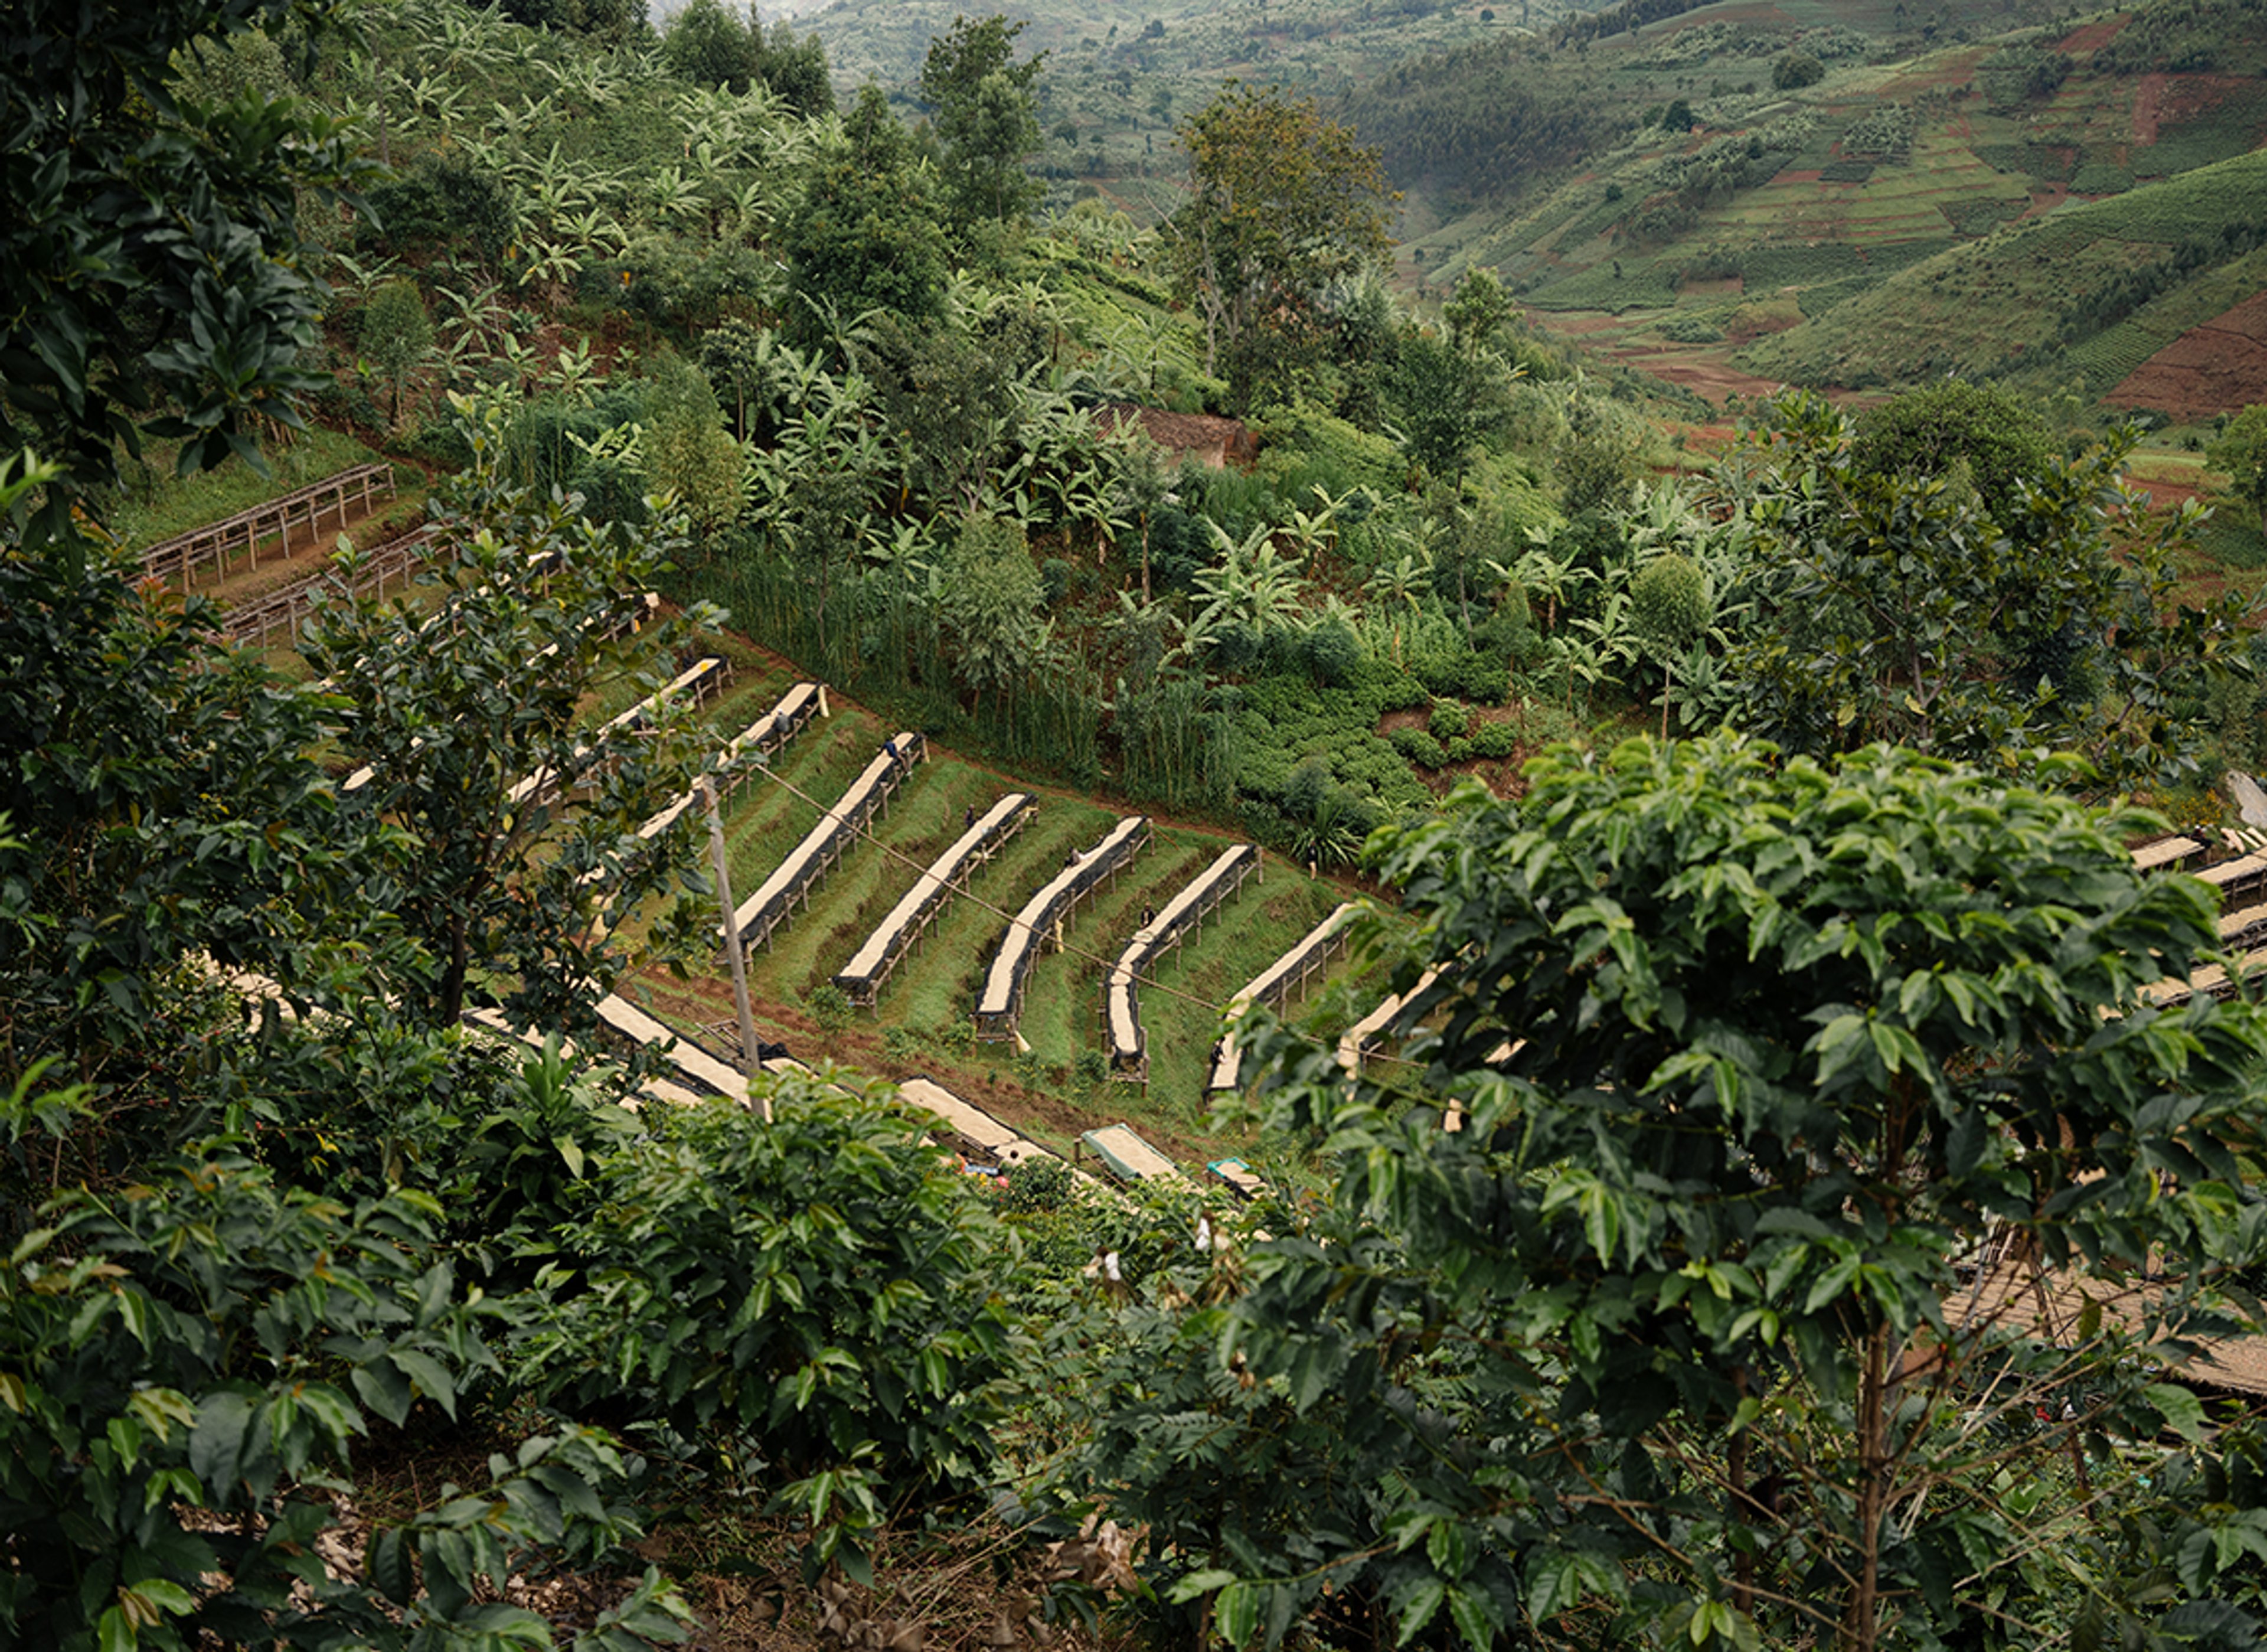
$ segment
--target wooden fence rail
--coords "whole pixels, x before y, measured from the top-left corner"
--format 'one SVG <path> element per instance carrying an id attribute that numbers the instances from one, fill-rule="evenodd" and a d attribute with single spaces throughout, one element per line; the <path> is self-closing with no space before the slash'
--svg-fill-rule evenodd
<path id="1" fill-rule="evenodd" d="M 278 553 L 287 549 L 291 533 L 301 526 L 319 534 L 325 515 L 342 525 L 348 519 L 350 497 L 365 515 L 374 503 L 392 497 L 397 487 L 393 465 L 381 462 L 356 466 L 250 510 L 151 547 L 142 554 L 143 576 L 167 581 L 179 576 L 184 592 L 190 588 L 196 569 L 209 562 L 217 577 L 226 575 L 228 560 L 241 554 L 256 569 L 260 553 L 271 539 Z"/>
<path id="2" fill-rule="evenodd" d="M 436 529 L 424 525 L 369 551 L 354 581 L 347 582 L 337 569 L 328 569 L 249 602 L 230 606 L 224 617 L 224 627 L 231 640 L 242 646 L 266 647 L 271 635 L 281 629 L 295 642 L 300 620 L 312 611 L 317 596 L 383 597 L 388 584 L 398 577 L 404 587 L 428 556 Z"/>

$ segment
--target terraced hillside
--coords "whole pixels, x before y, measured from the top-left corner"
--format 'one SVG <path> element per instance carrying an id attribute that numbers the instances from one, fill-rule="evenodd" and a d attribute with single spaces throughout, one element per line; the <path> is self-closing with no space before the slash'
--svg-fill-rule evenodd
<path id="1" fill-rule="evenodd" d="M 1048 952 L 1034 966 L 1019 1031 L 1028 1048 L 974 1041 L 970 1018 L 984 971 L 1007 917 L 1076 849 L 1095 843 L 1122 815 L 1107 804 L 1038 786 L 932 746 L 910 772 L 862 841 L 818 885 L 808 907 L 747 959 L 759 1036 L 808 1061 L 832 1059 L 885 1077 L 926 1073 L 1061 1151 L 1082 1129 L 1124 1118 L 1186 1163 L 1220 1155 L 1205 1126 L 1204 1079 L 1222 1006 L 1346 896 L 1346 889 L 1267 855 L 1264 872 L 1143 985 L 1142 1007 L 1152 1059 L 1147 1087 L 1099 1080 L 1104 970 L 1149 909 L 1158 907 L 1234 838 L 1206 828 L 1156 821 L 1152 843 L 1067 926 L 1066 950 Z M 828 716 L 813 723 L 725 801 L 729 864 L 736 896 L 756 890 L 896 731 L 864 709 L 830 696 Z M 941 850 L 1009 789 L 1033 791 L 1039 802 L 1028 824 L 967 881 L 881 991 L 877 1007 L 829 1030 L 825 1010 L 833 978 Z M 681 981 L 658 970 L 619 989 L 675 1024 L 726 1042 L 736 1039 L 728 973 L 719 959 L 701 957 Z M 701 644 L 733 661 L 733 684 L 701 716 L 722 741 L 761 715 L 797 678 L 788 664 L 729 635 L 708 635 Z M 1303 999 L 1303 1008 L 1335 1007 L 1326 1024 L 1343 1025 L 1383 993 L 1376 971 L 1343 958 Z"/>
<path id="2" fill-rule="evenodd" d="M 2267 13 L 2245 0 L 2137 6 L 2091 20 L 1942 43 L 1909 37 L 1852 48 L 1849 26 L 1823 30 L 1816 7 L 1749 4 L 1706 7 L 1640 31 L 1590 55 L 1600 96 L 1639 101 L 1681 92 L 1692 129 L 1654 123 L 1543 194 L 1445 221 L 1417 239 L 1416 261 L 1442 287 L 1476 264 L 1500 269 L 1548 325 L 1579 334 L 1625 361 L 1710 393 L 1785 382 L 1862 388 L 1951 373 L 2011 376 L 2038 387 L 2075 382 L 2087 396 L 2196 416 L 2267 394 L 2247 346 L 2231 368 L 2215 334 L 2182 347 L 2191 328 L 2250 338 L 2243 301 L 2261 290 L 2262 183 Z M 1816 47 L 1816 82 L 1775 85 L 1773 52 Z M 2154 376 L 2126 382 L 2154 359 Z"/>

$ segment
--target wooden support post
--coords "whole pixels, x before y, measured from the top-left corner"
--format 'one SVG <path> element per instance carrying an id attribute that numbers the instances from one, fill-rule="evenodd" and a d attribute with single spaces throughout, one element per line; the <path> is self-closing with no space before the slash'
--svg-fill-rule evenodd
<path id="1" fill-rule="evenodd" d="M 768 1094 L 754 1098 L 753 1076 L 758 1069 L 757 1044 L 746 980 L 745 966 L 730 889 L 728 855 L 720 808 L 712 785 L 704 775 L 699 782 L 707 807 L 711 832 L 711 842 L 727 947 L 730 955 L 742 1046 L 742 1069 L 752 1098 L 757 1100 L 766 1123 L 773 1121 Z"/>

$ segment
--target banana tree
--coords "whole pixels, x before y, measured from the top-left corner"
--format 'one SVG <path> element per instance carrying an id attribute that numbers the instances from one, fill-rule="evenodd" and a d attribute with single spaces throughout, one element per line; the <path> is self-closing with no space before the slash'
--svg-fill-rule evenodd
<path id="1" fill-rule="evenodd" d="M 1216 636 L 1230 627 L 1242 627 L 1262 637 L 1295 628 L 1302 606 L 1302 572 L 1296 560 L 1277 547 L 1271 525 L 1261 524 L 1237 541 L 1216 523 L 1207 524 L 1222 556 L 1219 565 L 1199 572 L 1194 582 L 1200 598 L 1199 623 Z"/>

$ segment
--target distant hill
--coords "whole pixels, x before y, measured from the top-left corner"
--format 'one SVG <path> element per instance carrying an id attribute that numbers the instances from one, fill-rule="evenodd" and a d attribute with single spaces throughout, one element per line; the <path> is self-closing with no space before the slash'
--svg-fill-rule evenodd
<path id="1" fill-rule="evenodd" d="M 1145 0 L 1138 6 L 1104 6 L 1084 0 L 838 0 L 802 19 L 800 27 L 822 40 L 840 87 L 877 82 L 906 101 L 932 37 L 949 29 L 955 15 L 999 13 L 1027 24 L 1018 51 L 1046 50 L 1050 62 L 1038 86 L 1045 143 L 1035 164 L 1052 186 L 1051 205 L 1096 195 L 1144 224 L 1163 217 L 1176 204 L 1185 166 L 1173 144 L 1174 125 L 1211 99 L 1226 77 L 1273 84 L 1336 104 L 1364 84 L 1404 63 L 1588 18 L 1592 8 L 1564 0 Z"/>
<path id="2" fill-rule="evenodd" d="M 1445 287 L 1475 264 L 1500 269 L 1530 305 L 1636 365 L 1720 390 L 1738 378 L 1867 388 L 1949 372 L 1999 377 L 2190 418 L 2267 394 L 2267 375 L 2241 364 L 2251 361 L 2267 220 L 2267 0 L 2175 0 L 2082 21 L 1953 40 L 1863 34 L 1879 7 L 1830 8 L 1853 22 L 1801 25 L 1794 4 L 1713 4 L 1547 60 L 1559 65 L 1556 125 L 1539 99 L 1488 95 L 1537 45 L 1469 51 L 1399 69 L 1348 100 L 1361 131 L 1384 145 L 1405 187 L 1431 187 L 1435 217 L 1412 250 L 1428 283 Z M 1584 104 L 1624 122 L 1567 159 Z M 1816 63 L 1813 84 L 1773 85 L 1795 52 Z M 1487 113 L 1520 139 L 1491 151 Z M 2181 341 L 2196 327 L 2215 329 L 2212 349 Z M 1692 127 L 1661 119 L 1681 97 Z"/>

